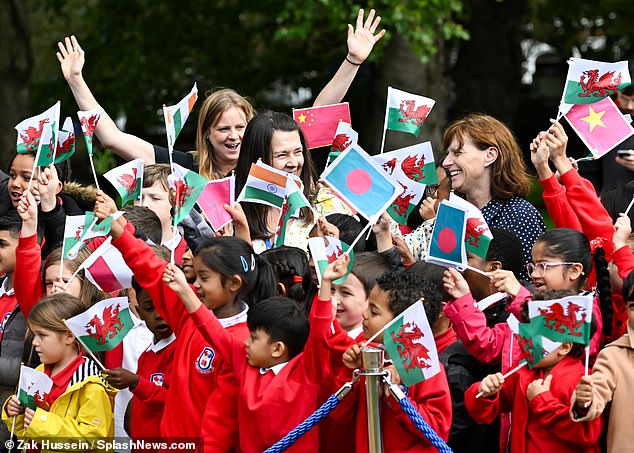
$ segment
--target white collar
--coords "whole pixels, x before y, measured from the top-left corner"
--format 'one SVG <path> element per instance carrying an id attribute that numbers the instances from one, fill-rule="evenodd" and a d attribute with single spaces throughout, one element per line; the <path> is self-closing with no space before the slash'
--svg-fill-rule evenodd
<path id="1" fill-rule="evenodd" d="M 477 302 L 478 308 L 483 311 L 492 305 L 508 296 L 507 292 L 497 292 L 488 296 Z"/>
<path id="2" fill-rule="evenodd" d="M 177 229 L 176 231 L 175 229 L 173 236 L 170 240 L 166 241 L 161 244 L 162 245 L 170 250 L 175 250 L 180 243 L 181 239 L 181 236 Z"/>
<path id="3" fill-rule="evenodd" d="M 150 351 L 156 353 L 160 352 L 162 350 L 174 341 L 175 341 L 176 338 L 174 333 L 172 333 L 170 337 L 163 339 L 162 339 L 155 343 L 153 341 L 147 349 L 147 351 Z"/>
<path id="4" fill-rule="evenodd" d="M 248 307 L 244 301 L 241 301 L 242 307 L 242 311 L 236 315 L 230 317 L 224 318 L 218 318 L 218 320 L 223 327 L 223 328 L 227 328 L 240 323 L 246 322 L 247 318 Z"/>
<path id="5" fill-rule="evenodd" d="M 363 327 L 362 325 L 349 331 L 347 333 L 350 338 L 355 339 L 363 332 Z"/>
<path id="6" fill-rule="evenodd" d="M 9 297 L 14 295 L 14 288 L 8 289 L 7 291 L 8 282 L 8 278 L 4 278 L 2 285 L 0 287 L 0 297 L 7 296 Z"/>
<path id="7" fill-rule="evenodd" d="M 263 375 L 268 371 L 272 371 L 275 375 L 278 375 L 281 370 L 288 364 L 288 361 L 273 366 L 268 368 L 263 368 L 265 367 L 260 368 L 260 374 Z"/>

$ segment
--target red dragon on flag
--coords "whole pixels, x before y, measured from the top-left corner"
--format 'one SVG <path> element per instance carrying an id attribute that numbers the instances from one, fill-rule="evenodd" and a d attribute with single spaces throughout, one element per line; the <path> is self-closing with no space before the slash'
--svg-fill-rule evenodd
<path id="1" fill-rule="evenodd" d="M 103 345 L 107 340 L 115 337 L 119 331 L 123 328 L 123 324 L 119 316 L 119 305 L 110 305 L 103 310 L 101 318 L 96 315 L 86 324 L 85 328 L 89 336 L 98 340 L 96 345 Z"/>
<path id="2" fill-rule="evenodd" d="M 393 174 L 394 171 L 396 167 L 396 165 L 398 161 L 396 157 L 382 164 L 382 166 L 389 174 Z"/>
<path id="3" fill-rule="evenodd" d="M 24 143 L 28 152 L 36 152 L 39 145 L 40 140 L 43 130 L 44 126 L 48 121 L 48 119 L 41 119 L 37 128 L 30 126 L 20 133 L 20 137 Z"/>
<path id="4" fill-rule="evenodd" d="M 127 196 L 131 196 L 136 193 L 137 189 L 138 182 L 137 175 L 137 168 L 132 168 L 132 174 L 126 173 L 128 174 L 123 174 L 117 177 L 117 181 L 127 190 Z"/>
<path id="5" fill-rule="evenodd" d="M 342 152 L 352 144 L 352 139 L 348 135 L 344 134 L 337 134 L 333 140 L 332 147 L 332 152 Z"/>
<path id="6" fill-rule="evenodd" d="M 421 126 L 425 121 L 431 109 L 427 106 L 423 105 L 416 107 L 414 100 L 402 100 L 399 108 L 403 118 L 399 118 L 399 122 L 410 122 L 415 126 Z"/>
<path id="7" fill-rule="evenodd" d="M 392 205 L 394 212 L 400 215 L 406 215 L 411 201 L 415 196 L 415 194 L 405 192 L 409 189 L 406 186 L 399 182 L 399 184 L 403 187 L 404 191 L 395 199 Z"/>
<path id="8" fill-rule="evenodd" d="M 599 70 L 596 69 L 583 71 L 578 84 L 583 88 L 583 93 L 579 93 L 579 97 L 588 97 L 592 95 L 596 97 L 604 97 L 616 93 L 618 87 L 621 82 L 621 75 L 620 71 L 615 77 L 614 71 L 609 71 L 599 77 Z"/>
<path id="9" fill-rule="evenodd" d="M 584 308 L 572 302 L 568 302 L 567 315 L 562 305 L 558 303 L 552 304 L 549 309 L 541 308 L 539 309 L 539 313 L 544 316 L 545 325 L 544 326 L 551 330 L 562 333 L 568 331 L 570 335 L 577 336 L 581 336 L 582 334 L 578 329 L 582 326 L 586 318 L 586 313 L 584 312 L 579 320 L 577 320 L 577 313 Z"/>
<path id="10" fill-rule="evenodd" d="M 80 124 L 81 122 L 83 132 L 85 136 L 92 136 L 99 120 L 101 115 L 93 115 L 89 117 L 80 117 Z"/>
<path id="11" fill-rule="evenodd" d="M 465 240 L 471 245 L 477 247 L 479 242 L 480 237 L 488 231 L 489 231 L 489 227 L 483 219 L 476 217 L 468 217 L 466 223 Z"/>
<path id="12" fill-rule="evenodd" d="M 418 181 L 424 178 L 423 168 L 425 164 L 425 159 L 424 155 L 420 155 L 420 159 L 416 159 L 417 155 L 410 155 L 401 162 L 401 167 L 406 176 L 411 180 Z"/>
<path id="13" fill-rule="evenodd" d="M 422 344 L 418 341 L 424 337 L 423 331 L 414 323 L 409 322 L 402 325 L 400 329 L 397 333 L 391 332 L 393 342 L 397 345 L 397 349 L 401 357 L 404 366 L 407 371 L 418 368 L 429 368 L 432 366 L 426 362 L 432 358 L 429 355 L 429 350 Z"/>

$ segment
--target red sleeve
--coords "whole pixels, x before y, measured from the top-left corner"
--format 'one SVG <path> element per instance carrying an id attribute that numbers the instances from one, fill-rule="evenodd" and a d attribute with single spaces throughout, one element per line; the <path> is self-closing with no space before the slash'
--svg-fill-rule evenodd
<path id="1" fill-rule="evenodd" d="M 517 384 L 517 373 L 507 378 L 498 393 L 489 397 L 485 397 L 475 398 L 479 391 L 480 382 L 475 383 L 470 386 L 465 393 L 464 398 L 465 406 L 469 414 L 477 424 L 492 424 L 501 413 L 512 411 L 513 393 Z"/>
<path id="2" fill-rule="evenodd" d="M 491 328 L 487 326 L 485 314 L 477 306 L 470 292 L 460 298 L 446 304 L 444 311 L 452 323 L 457 334 L 467 349 L 478 361 L 488 364 L 498 364 L 501 360 L 504 343 L 511 334 L 509 327 L 506 323 L 500 323 Z"/>
<path id="3" fill-rule="evenodd" d="M 141 400 L 147 403 L 156 404 L 160 405 L 165 403 L 165 399 L 167 394 L 168 388 L 164 386 L 159 386 L 151 382 L 146 378 L 140 377 L 138 384 L 131 392 Z"/>
<path id="4" fill-rule="evenodd" d="M 238 384 L 232 366 L 221 366 L 217 376 L 216 388 L 210 395 L 205 408 L 201 426 L 201 436 L 204 442 L 204 453 L 224 453 L 233 451 L 232 447 L 238 444 Z"/>
<path id="5" fill-rule="evenodd" d="M 337 320 L 332 321 L 332 327 L 334 331 L 328 338 L 328 344 L 329 342 L 331 368 L 334 376 L 338 376 L 341 371 L 345 366 L 343 363 L 342 358 L 344 352 L 356 343 L 354 339 L 350 337 L 346 331 L 342 329 Z M 315 301 L 313 305 L 317 302 Z M 317 300 L 316 296 L 315 300 Z"/>
<path id="6" fill-rule="evenodd" d="M 303 361 L 306 367 L 308 377 L 314 383 L 321 383 L 332 374 L 329 361 L 323 358 L 328 357 L 330 347 L 329 340 L 332 322 L 332 299 L 322 300 L 316 297 L 309 316 L 310 328 L 310 333 L 304 351 Z"/>
<path id="7" fill-rule="evenodd" d="M 612 258 L 614 262 L 618 269 L 618 273 L 621 278 L 625 279 L 634 268 L 634 255 L 628 245 L 626 245 L 613 252 Z"/>
<path id="8" fill-rule="evenodd" d="M 581 231 L 581 224 L 569 202 L 566 195 L 566 189 L 557 181 L 556 177 L 553 173 L 549 178 L 543 180 L 539 180 L 543 190 L 543 197 L 547 210 L 557 228 L 566 227 Z"/>
<path id="9" fill-rule="evenodd" d="M 42 286 L 41 273 L 41 248 L 37 243 L 37 234 L 26 237 L 20 235 L 16 249 L 16 258 L 14 270 L 14 279 L 13 286 L 15 291 L 15 295 L 23 315 L 27 320 L 31 309 L 40 299 L 44 294 Z"/>
<path id="10" fill-rule="evenodd" d="M 513 299 L 505 308 L 506 311 L 514 315 L 517 319 L 521 319 L 521 312 L 523 304 L 527 301 L 532 300 L 532 295 L 529 290 L 522 285 L 517 295 Z"/>

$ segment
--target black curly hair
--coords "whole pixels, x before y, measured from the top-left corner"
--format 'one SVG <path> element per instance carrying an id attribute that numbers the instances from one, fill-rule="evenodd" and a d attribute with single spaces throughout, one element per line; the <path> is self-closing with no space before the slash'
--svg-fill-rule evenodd
<path id="1" fill-rule="evenodd" d="M 441 310 L 443 298 L 442 294 L 438 287 L 430 282 L 423 279 L 413 272 L 404 272 L 394 271 L 382 275 L 377 281 L 377 286 L 387 293 L 389 297 L 389 308 L 392 314 L 396 317 L 420 299 L 422 300 L 430 326 L 438 319 Z"/>

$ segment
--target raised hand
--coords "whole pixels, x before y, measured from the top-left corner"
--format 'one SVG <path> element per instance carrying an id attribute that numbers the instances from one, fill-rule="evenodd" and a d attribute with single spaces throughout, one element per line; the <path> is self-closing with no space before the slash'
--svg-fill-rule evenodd
<path id="1" fill-rule="evenodd" d="M 362 367 L 362 359 L 361 350 L 359 345 L 354 345 L 347 349 L 344 353 L 342 357 L 343 362 L 345 366 L 351 369 L 357 369 Z"/>
<path id="2" fill-rule="evenodd" d="M 57 59 L 59 60 L 64 78 L 68 81 L 74 78 L 81 77 L 82 70 L 85 62 L 85 53 L 74 36 L 64 38 L 64 42 L 58 42 L 59 52 L 56 53 Z"/>
<path id="3" fill-rule="evenodd" d="M 227 212 L 232 216 L 233 220 L 233 224 L 234 236 L 242 239 L 250 243 L 251 241 L 249 228 L 247 220 L 243 210 L 240 203 L 235 202 L 232 207 L 226 204 L 225 203 L 224 207 Z"/>
<path id="4" fill-rule="evenodd" d="M 40 197 L 40 207 L 43 212 L 49 212 L 53 210 L 57 203 L 57 194 L 62 190 L 62 185 L 58 177 L 57 171 L 54 165 L 51 164 L 40 171 L 37 180 L 37 187 Z"/>
<path id="5" fill-rule="evenodd" d="M 566 155 L 566 150 L 568 139 L 563 127 L 558 121 L 551 119 L 551 127 L 547 130 L 548 133 L 544 139 L 549 151 L 549 155 L 559 174 L 563 174 L 572 168 L 572 165 Z"/>
<path id="6" fill-rule="evenodd" d="M 433 197 L 428 197 L 423 199 L 421 204 L 419 208 L 419 213 L 425 221 L 436 217 L 436 201 Z"/>
<path id="7" fill-rule="evenodd" d="M 413 264 L 417 261 L 416 260 L 410 249 L 403 238 L 399 236 L 392 236 L 392 242 L 399 254 L 404 265 Z"/>
<path id="8" fill-rule="evenodd" d="M 365 61 L 375 45 L 384 35 L 387 30 L 383 29 L 378 33 L 374 34 L 379 25 L 381 20 L 381 16 L 375 16 L 375 10 L 371 9 L 367 19 L 364 24 L 364 10 L 360 9 L 357 16 L 356 27 L 348 23 L 348 35 L 347 40 L 348 52 L 347 59 L 354 64 L 359 65 Z"/>
<path id="9" fill-rule="evenodd" d="M 324 280 L 333 281 L 338 279 L 342 277 L 346 274 L 348 265 L 350 258 L 348 254 L 343 254 L 336 260 L 328 265 L 324 271 L 322 278 L 322 284 Z"/>
<path id="10" fill-rule="evenodd" d="M 545 140 L 547 133 L 542 131 L 538 135 L 530 144 L 531 160 L 535 168 L 540 179 L 547 179 L 553 174 L 548 164 L 549 155 L 548 146 Z"/>
<path id="11" fill-rule="evenodd" d="M 331 236 L 339 239 L 339 229 L 333 224 L 328 221 L 325 216 L 320 216 L 317 221 L 317 233 L 319 237 Z"/>
<path id="12" fill-rule="evenodd" d="M 444 273 L 443 279 L 444 287 L 447 292 L 452 298 L 457 299 L 465 295 L 471 291 L 468 284 L 462 275 L 457 269 L 453 268 L 447 268 Z"/>
<path id="13" fill-rule="evenodd" d="M 623 213 L 620 213 L 619 216 L 614 225 L 614 232 L 613 236 L 614 250 L 616 250 L 628 244 L 628 240 L 632 232 L 631 223 L 629 216 Z"/>
<path id="14" fill-rule="evenodd" d="M 479 391 L 483 397 L 488 397 L 494 395 L 499 392 L 504 382 L 504 378 L 502 373 L 497 373 L 486 376 L 480 384 Z"/>
<path id="15" fill-rule="evenodd" d="M 498 269 L 490 273 L 491 277 L 491 284 L 497 291 L 502 292 L 507 292 L 510 296 L 515 297 L 518 293 L 521 287 L 521 285 L 515 276 L 512 271 Z"/>
<path id="16" fill-rule="evenodd" d="M 171 289 L 176 293 L 188 312 L 193 313 L 203 304 L 189 285 L 183 271 L 175 265 L 168 263 L 164 269 L 162 281 Z"/>
<path id="17" fill-rule="evenodd" d="M 38 208 L 35 199 L 30 191 L 24 191 L 18 203 L 17 210 L 18 213 L 22 219 L 21 233 L 23 237 L 31 236 L 37 232 L 37 224 L 38 220 L 37 213 Z"/>

